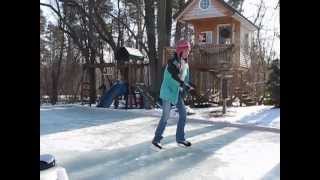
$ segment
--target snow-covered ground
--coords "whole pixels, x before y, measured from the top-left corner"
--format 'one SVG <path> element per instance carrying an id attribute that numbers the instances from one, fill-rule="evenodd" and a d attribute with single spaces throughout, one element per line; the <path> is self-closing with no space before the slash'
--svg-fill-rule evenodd
<path id="1" fill-rule="evenodd" d="M 189 119 L 202 120 L 206 120 L 211 122 L 220 123 L 232 123 L 233 125 L 237 125 L 241 126 L 242 125 L 258 127 L 269 127 L 270 129 L 274 128 L 276 130 L 280 130 L 280 108 L 272 108 L 272 106 L 266 106 L 262 105 L 262 106 L 235 107 L 227 108 L 227 113 L 224 115 L 222 115 L 222 107 L 200 108 L 194 108 L 189 111 L 196 114 L 188 116 Z M 135 112 L 139 112 L 150 115 L 161 117 L 162 109 L 148 110 L 141 110 L 136 109 L 130 111 Z M 178 117 L 178 112 L 172 109 L 170 117 Z M 189 109 L 191 108 L 186 108 Z"/>
<path id="2" fill-rule="evenodd" d="M 40 106 L 41 125 L 40 150 L 41 154 L 49 153 L 55 156 L 58 164 L 66 169 L 71 180 L 142 179 L 182 179 L 239 180 L 253 180 L 264 179 L 269 180 L 280 179 L 280 114 L 279 109 L 273 109 L 269 106 L 257 106 L 228 108 L 227 115 L 220 117 L 215 116 L 221 108 L 213 108 L 193 109 L 196 114 L 189 116 L 186 126 L 186 138 L 192 142 L 193 146 L 187 149 L 178 147 L 175 142 L 176 119 L 177 114 L 172 109 L 172 117 L 168 122 L 163 141 L 166 150 L 159 152 L 152 151 L 150 144 L 162 111 L 158 109 L 150 110 L 120 110 L 99 108 L 76 105 L 60 105 L 58 106 Z"/>

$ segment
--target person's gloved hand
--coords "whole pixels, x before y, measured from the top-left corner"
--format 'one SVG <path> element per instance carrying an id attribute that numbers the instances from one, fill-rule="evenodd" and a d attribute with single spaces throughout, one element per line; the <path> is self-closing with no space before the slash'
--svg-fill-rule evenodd
<path id="1" fill-rule="evenodd" d="M 196 85 L 191 82 L 189 82 L 189 84 L 192 88 L 193 86 L 193 89 L 196 89 Z"/>
<path id="2" fill-rule="evenodd" d="M 181 83 L 180 86 L 181 89 L 185 91 L 190 93 L 194 93 L 195 91 L 195 90 L 194 86 L 189 85 L 191 84 L 185 83 Z"/>
<path id="3" fill-rule="evenodd" d="M 196 93 L 195 86 L 192 86 L 191 84 L 189 91 L 190 94 L 192 95 L 196 95 Z"/>

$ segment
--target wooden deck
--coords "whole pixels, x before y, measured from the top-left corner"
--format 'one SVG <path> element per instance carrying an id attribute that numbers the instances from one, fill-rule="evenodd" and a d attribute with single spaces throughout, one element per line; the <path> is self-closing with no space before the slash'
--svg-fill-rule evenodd
<path id="1" fill-rule="evenodd" d="M 225 71 L 230 70 L 236 66 L 236 62 L 233 56 L 234 54 L 234 45 L 219 45 L 209 44 L 207 45 L 197 45 L 193 47 L 190 53 L 188 60 L 189 65 L 190 69 L 192 69 L 202 71 L 209 71 L 214 72 Z M 167 61 L 172 57 L 176 49 L 168 47 L 164 49 L 164 56 L 162 63 L 162 65 L 166 65 Z"/>

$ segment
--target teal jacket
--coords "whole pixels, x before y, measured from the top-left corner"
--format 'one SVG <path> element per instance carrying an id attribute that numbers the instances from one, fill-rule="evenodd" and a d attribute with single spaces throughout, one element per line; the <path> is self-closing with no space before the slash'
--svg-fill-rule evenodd
<path id="1" fill-rule="evenodd" d="M 189 67 L 187 63 L 184 67 L 186 67 L 181 69 L 178 67 L 181 67 L 181 62 L 177 55 L 175 54 L 173 58 L 169 60 L 164 72 L 163 79 L 161 86 L 160 93 L 160 97 L 162 100 L 166 100 L 173 104 L 177 104 L 178 100 L 180 85 L 181 83 L 188 84 L 189 82 Z M 180 77 L 182 77 L 182 81 Z"/>

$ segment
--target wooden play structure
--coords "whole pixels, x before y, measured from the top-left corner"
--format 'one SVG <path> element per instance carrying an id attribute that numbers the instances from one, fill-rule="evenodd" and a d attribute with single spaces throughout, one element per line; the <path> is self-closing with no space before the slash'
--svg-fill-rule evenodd
<path id="1" fill-rule="evenodd" d="M 122 47 L 116 52 L 115 56 L 117 60 L 118 64 L 118 68 L 121 74 L 123 74 L 123 80 L 128 82 L 128 96 L 126 102 L 126 109 L 129 103 L 129 108 L 138 107 L 142 108 L 142 106 L 146 108 L 152 108 L 155 106 L 155 102 L 149 92 L 150 92 L 148 88 L 150 84 L 150 79 L 149 63 L 144 61 L 144 57 L 141 52 L 137 49 L 126 47 Z M 137 99 L 139 102 L 138 104 Z"/>
<path id="2" fill-rule="evenodd" d="M 251 59 L 249 55 L 250 39 L 253 32 L 258 29 L 254 24 L 233 8 L 222 0 L 189 0 L 184 8 L 174 16 L 176 20 L 185 23 L 192 24 L 194 31 L 194 36 L 192 49 L 188 60 L 191 73 L 191 78 L 197 87 L 197 92 L 195 96 L 189 98 L 187 102 L 193 105 L 198 106 L 208 103 L 216 103 L 225 105 L 237 97 L 244 102 L 241 94 L 248 91 L 243 75 L 249 68 Z M 163 66 L 174 53 L 174 48 L 168 47 L 163 50 Z"/>
<path id="3" fill-rule="evenodd" d="M 116 63 L 109 63 L 95 64 L 91 65 L 85 64 L 84 68 L 100 68 L 104 76 L 103 80 L 107 79 L 110 83 L 109 84 L 109 88 L 105 87 L 107 91 L 113 84 L 117 81 L 121 80 L 127 84 L 127 91 L 126 95 L 117 97 L 112 97 L 115 101 L 115 107 L 117 108 L 119 103 L 119 99 L 124 98 L 126 103 L 125 108 L 151 108 L 155 106 L 155 102 L 149 92 L 150 81 L 149 62 L 145 61 L 143 54 L 137 49 L 126 47 L 122 47 L 115 53 Z M 81 91 L 81 95 L 83 95 L 89 91 L 87 87 L 87 82 L 83 80 Z"/>

